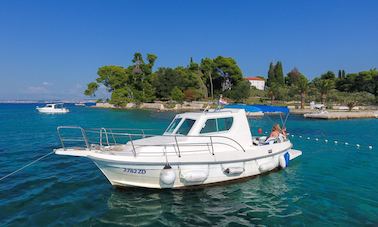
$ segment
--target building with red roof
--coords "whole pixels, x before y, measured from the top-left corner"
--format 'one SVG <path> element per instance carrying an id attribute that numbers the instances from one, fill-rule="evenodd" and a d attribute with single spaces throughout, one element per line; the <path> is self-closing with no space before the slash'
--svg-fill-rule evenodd
<path id="1" fill-rule="evenodd" d="M 244 78 L 247 79 L 250 83 L 250 85 L 258 89 L 259 90 L 264 90 L 265 88 L 265 79 L 260 77 L 248 77 Z"/>

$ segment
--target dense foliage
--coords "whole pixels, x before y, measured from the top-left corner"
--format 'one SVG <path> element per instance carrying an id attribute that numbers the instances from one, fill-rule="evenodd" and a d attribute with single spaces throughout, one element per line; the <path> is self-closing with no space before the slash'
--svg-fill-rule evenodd
<path id="1" fill-rule="evenodd" d="M 351 110 L 355 105 L 362 104 L 372 104 L 378 102 L 378 71 L 374 69 L 357 73 L 347 74 L 346 75 L 345 70 L 339 70 L 337 78 L 334 72 L 328 71 L 318 77 L 315 77 L 312 81 L 308 81 L 307 77 L 302 74 L 297 68 L 291 70 L 284 79 L 285 83 L 282 85 L 282 78 L 280 74 L 276 74 L 276 67 L 281 68 L 282 64 L 279 62 L 276 64 L 271 63 L 268 72 L 268 87 L 266 90 L 266 96 L 269 97 L 272 103 L 276 100 L 286 101 L 299 100 L 301 108 L 304 108 L 306 100 L 317 101 L 323 103 L 330 101 L 337 103 L 347 105 Z"/>
<path id="2" fill-rule="evenodd" d="M 377 69 L 348 74 L 343 70 L 339 70 L 337 74 L 329 70 L 310 81 L 296 67 L 285 75 L 281 61 L 269 64 L 266 88 L 263 92 L 252 87 L 247 80 L 243 79 L 243 74 L 234 58 L 219 56 L 213 59 L 204 57 L 198 64 L 191 59 L 187 66 L 179 66 L 174 68 L 166 67 L 161 67 L 154 71 L 153 69 L 157 56 L 153 54 L 147 54 L 145 60 L 140 53 L 135 53 L 130 65 L 126 67 L 110 65 L 100 67 L 97 72 L 98 76 L 95 82 L 90 82 L 83 94 L 93 97 L 100 85 L 105 87 L 111 94 L 110 102 L 118 106 L 123 106 L 130 102 L 152 102 L 156 100 L 183 102 L 183 101 L 214 100 L 222 95 L 236 102 L 243 102 L 248 101 L 265 103 L 268 99 L 272 103 L 281 101 L 299 101 L 302 109 L 306 102 L 315 101 L 324 103 L 333 102 L 346 105 L 351 109 L 355 106 L 361 104 L 371 104 L 378 102 L 378 73 Z"/>
<path id="3" fill-rule="evenodd" d="M 126 68 L 122 66 L 103 66 L 98 69 L 98 76 L 95 82 L 89 83 L 84 95 L 93 96 L 101 84 L 111 93 L 110 103 L 114 104 L 118 106 L 123 106 L 130 102 L 151 102 L 157 100 L 173 100 L 179 102 L 186 101 L 203 100 L 209 97 L 213 99 L 224 93 L 225 96 L 241 101 L 249 96 L 250 85 L 246 86 L 246 82 L 243 78 L 241 70 L 233 58 L 219 56 L 213 59 L 207 58 L 202 59 L 200 63 L 196 63 L 191 59 L 187 67 L 179 66 L 175 68 L 161 67 L 154 71 L 152 70 L 157 57 L 152 54 L 148 54 L 145 61 L 140 53 L 135 53 L 132 64 Z M 230 86 L 226 90 L 224 85 L 226 80 Z"/>

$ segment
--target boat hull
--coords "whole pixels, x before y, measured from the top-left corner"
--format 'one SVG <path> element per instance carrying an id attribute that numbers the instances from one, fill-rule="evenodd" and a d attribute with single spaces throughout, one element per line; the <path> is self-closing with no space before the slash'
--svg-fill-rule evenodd
<path id="1" fill-rule="evenodd" d="M 299 151 L 289 149 L 277 153 L 268 157 L 224 163 L 203 163 L 199 165 L 187 164 L 174 164 L 170 165 L 170 174 L 175 176 L 173 182 L 168 184 L 162 178 L 162 172 L 164 168 L 164 164 L 139 164 L 114 162 L 92 159 L 94 162 L 107 178 L 113 186 L 127 187 L 164 188 L 186 188 L 195 186 L 215 184 L 256 176 L 273 170 L 280 167 L 280 156 L 288 152 L 291 155 L 292 159 L 300 155 Z"/>
<path id="2" fill-rule="evenodd" d="M 67 113 L 70 111 L 67 109 L 55 109 L 39 108 L 35 108 L 41 113 L 53 113 L 51 114 L 60 113 Z"/>

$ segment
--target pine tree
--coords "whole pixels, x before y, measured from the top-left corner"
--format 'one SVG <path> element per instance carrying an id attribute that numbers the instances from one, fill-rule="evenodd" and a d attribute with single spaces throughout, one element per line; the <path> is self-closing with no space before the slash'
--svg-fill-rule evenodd
<path id="1" fill-rule="evenodd" d="M 275 82 L 281 85 L 284 85 L 284 77 L 282 63 L 279 61 L 278 61 L 274 68 L 274 70 Z"/>
<path id="2" fill-rule="evenodd" d="M 267 82 L 267 86 L 270 87 L 275 83 L 275 77 L 274 70 L 275 66 L 272 61 L 269 66 L 268 77 Z"/>

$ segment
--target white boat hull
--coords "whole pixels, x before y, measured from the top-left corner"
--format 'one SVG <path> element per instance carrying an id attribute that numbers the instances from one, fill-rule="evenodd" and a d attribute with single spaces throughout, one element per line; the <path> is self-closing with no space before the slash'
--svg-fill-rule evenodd
<path id="1" fill-rule="evenodd" d="M 292 160 L 302 153 L 299 151 L 288 149 L 273 153 L 267 157 L 257 158 L 252 158 L 249 160 L 244 160 L 229 162 L 187 163 L 171 163 L 170 165 L 175 176 L 175 178 L 172 184 L 166 184 L 162 181 L 161 174 L 165 164 L 164 162 L 154 164 L 152 163 L 128 163 L 116 161 L 102 160 L 91 156 L 90 152 L 84 155 L 93 160 L 94 162 L 107 178 L 112 185 L 124 187 L 140 187 L 161 189 L 162 188 L 184 188 L 203 185 L 215 184 L 251 177 L 274 170 L 280 167 L 279 158 L 288 151 Z M 58 151 L 57 154 L 63 154 L 64 151 Z M 74 154 L 65 153 L 69 155 Z"/>
<path id="2" fill-rule="evenodd" d="M 69 111 L 69 110 L 65 108 L 61 109 L 57 109 L 45 108 L 41 107 L 43 108 L 36 108 L 39 112 L 44 113 L 68 113 Z"/>

